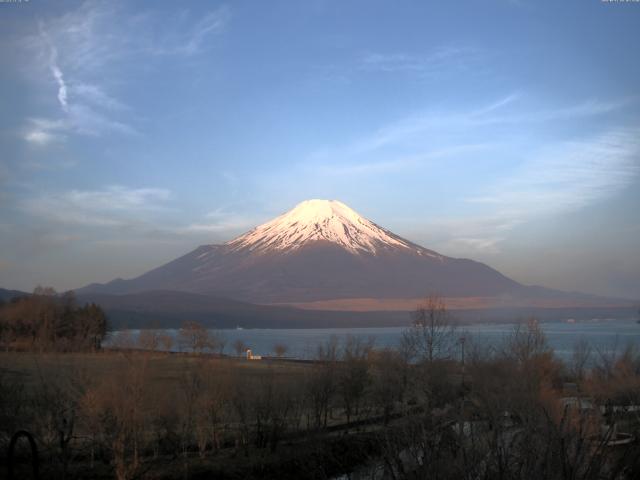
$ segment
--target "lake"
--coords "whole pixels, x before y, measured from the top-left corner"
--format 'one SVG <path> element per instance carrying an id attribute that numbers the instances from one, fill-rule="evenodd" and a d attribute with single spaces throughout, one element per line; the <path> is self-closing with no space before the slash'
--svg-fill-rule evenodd
<path id="1" fill-rule="evenodd" d="M 366 339 L 372 338 L 378 348 L 398 346 L 405 329 L 400 327 L 388 328 L 338 328 L 316 329 L 259 329 L 217 330 L 226 340 L 225 354 L 233 354 L 233 343 L 237 340 L 241 340 L 257 355 L 273 355 L 273 349 L 275 344 L 284 344 L 287 348 L 286 356 L 304 359 L 313 358 L 318 346 L 334 335 L 342 342 L 349 335 Z M 566 360 L 570 359 L 575 343 L 582 339 L 586 340 L 595 351 L 608 352 L 615 350 L 621 350 L 630 344 L 640 347 L 640 324 L 632 319 L 595 319 L 590 321 L 568 322 L 546 322 L 540 324 L 547 337 L 548 342 L 560 359 Z M 513 330 L 515 324 L 476 324 L 460 326 L 456 335 L 464 334 L 479 344 L 498 347 Z M 164 330 L 173 336 L 177 336 L 177 329 Z M 177 341 L 175 349 L 178 350 Z"/>

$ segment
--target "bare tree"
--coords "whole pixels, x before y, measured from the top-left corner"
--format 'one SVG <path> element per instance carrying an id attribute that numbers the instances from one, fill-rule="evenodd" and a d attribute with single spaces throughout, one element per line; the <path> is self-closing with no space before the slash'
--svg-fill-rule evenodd
<path id="1" fill-rule="evenodd" d="M 222 437 L 225 427 L 225 423 L 228 419 L 228 413 L 233 375 L 227 368 L 216 368 L 215 364 L 211 364 L 203 371 L 204 392 L 199 398 L 196 413 L 195 430 L 200 457 L 204 457 L 208 445 L 216 452 L 221 446 Z"/>
<path id="2" fill-rule="evenodd" d="M 531 317 L 524 323 L 517 323 L 511 333 L 506 339 L 504 347 L 504 352 L 506 356 L 511 358 L 521 364 L 526 364 L 529 360 L 542 355 L 550 353 L 550 349 L 547 343 L 545 335 L 536 318 Z"/>
<path id="3" fill-rule="evenodd" d="M 141 349 L 151 351 L 157 351 L 159 344 L 159 335 L 157 330 L 151 329 L 143 329 L 138 336 L 138 345 Z"/>
<path id="4" fill-rule="evenodd" d="M 233 343 L 233 347 L 235 352 L 238 357 L 242 356 L 246 351 L 248 347 L 247 346 L 244 341 L 240 340 L 242 339 L 238 339 Z"/>
<path id="5" fill-rule="evenodd" d="M 419 305 L 414 313 L 412 326 L 402 334 L 403 350 L 407 352 L 413 357 L 421 361 L 432 362 L 437 359 L 449 358 L 455 343 L 455 335 L 456 325 L 446 308 L 444 300 L 436 295 L 430 295 Z"/>
<path id="6" fill-rule="evenodd" d="M 110 455 L 115 471 L 115 475 L 118 480 L 128 480 L 139 474 L 142 464 L 145 438 L 144 433 L 147 419 L 155 414 L 154 410 L 155 402 L 150 401 L 148 394 L 148 357 L 141 355 L 129 355 L 125 357 L 126 364 L 114 366 L 108 373 L 97 379 L 96 384 L 86 391 L 81 402 L 85 424 L 92 431 L 92 451 L 99 441 Z"/>
<path id="7" fill-rule="evenodd" d="M 269 446 L 273 452 L 287 428 L 289 416 L 292 409 L 294 396 L 290 393 L 286 380 L 275 377 L 273 371 L 268 371 L 259 378 L 254 386 L 256 393 L 252 395 L 250 404 L 252 413 L 255 442 L 257 447 L 262 448 Z"/>
<path id="8" fill-rule="evenodd" d="M 199 323 L 188 321 L 183 323 L 178 333 L 178 340 L 182 349 L 196 353 L 200 353 L 207 349 L 211 349 L 213 347 L 213 343 L 209 331 Z"/>
<path id="9" fill-rule="evenodd" d="M 358 417 L 365 394 L 370 382 L 368 359 L 369 354 L 372 348 L 372 340 L 364 341 L 357 337 L 349 336 L 346 341 L 343 354 L 342 362 L 339 370 L 338 387 L 342 400 L 348 425 L 354 416 Z"/>
<path id="10" fill-rule="evenodd" d="M 316 359 L 309 371 L 306 381 L 306 393 L 311 410 L 310 414 L 313 419 L 313 424 L 316 428 L 327 427 L 332 404 L 332 400 L 335 394 L 337 387 L 338 340 L 336 336 L 331 336 L 329 340 L 324 344 L 319 345 L 317 350 Z M 312 422 L 308 420 L 308 425 Z"/>
<path id="11" fill-rule="evenodd" d="M 212 349 L 217 351 L 218 355 L 223 356 L 225 348 L 227 344 L 227 338 L 221 331 L 217 331 L 210 332 L 211 337 Z"/>
<path id="12" fill-rule="evenodd" d="M 586 369 L 592 353 L 592 348 L 588 341 L 582 336 L 574 345 L 570 365 L 570 370 L 572 375 L 576 381 L 580 382 L 584 380 Z"/>
<path id="13" fill-rule="evenodd" d="M 288 349 L 288 348 L 285 344 L 281 343 L 278 343 L 273 346 L 273 350 L 277 357 L 283 357 L 286 353 Z"/>
<path id="14" fill-rule="evenodd" d="M 115 348 L 122 349 L 130 349 L 134 348 L 136 343 L 133 334 L 131 330 L 127 329 L 122 329 L 116 331 L 112 333 L 110 340 L 111 346 Z"/>
<path id="15" fill-rule="evenodd" d="M 158 336 L 158 344 L 164 351 L 169 352 L 173 349 L 174 340 L 173 336 L 167 333 L 160 333 Z"/>
<path id="16" fill-rule="evenodd" d="M 396 404 L 402 402 L 407 384 L 406 380 L 408 366 L 400 353 L 391 349 L 387 348 L 382 350 L 372 352 L 371 357 L 371 392 L 373 400 L 378 408 L 382 411 L 385 425 L 387 424 Z"/>
<path id="17" fill-rule="evenodd" d="M 205 390 L 204 365 L 200 359 L 194 363 L 190 362 L 185 364 L 181 373 L 180 384 L 180 401 L 179 408 L 181 449 L 183 458 L 183 464 L 185 473 L 185 477 L 188 477 L 188 449 L 192 442 L 197 437 L 194 434 L 196 421 L 198 417 L 200 406 Z"/>
<path id="18" fill-rule="evenodd" d="M 58 369 L 58 374 L 54 376 L 47 375 L 38 362 L 37 363 L 39 382 L 31 398 L 34 415 L 34 428 L 38 437 L 51 452 L 60 465 L 62 479 L 67 476 L 72 455 L 72 441 L 77 437 L 77 425 L 80 415 L 80 401 L 87 384 L 87 377 L 81 369 L 72 364 Z"/>

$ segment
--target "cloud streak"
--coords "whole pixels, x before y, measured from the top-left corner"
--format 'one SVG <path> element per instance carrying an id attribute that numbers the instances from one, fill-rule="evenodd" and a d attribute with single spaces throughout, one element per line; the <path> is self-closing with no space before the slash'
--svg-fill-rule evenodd
<path id="1" fill-rule="evenodd" d="M 341 147 L 319 150 L 311 154 L 307 163 L 321 173 L 332 175 L 370 174 L 401 171 L 423 165 L 430 160 L 475 153 L 492 148 L 505 147 L 511 140 L 507 137 L 497 138 L 493 129 L 499 127 L 524 129 L 528 127 L 544 125 L 549 122 L 565 122 L 569 120 L 583 120 L 623 109 L 634 103 L 636 98 L 607 101 L 588 100 L 577 104 L 548 109 L 518 110 L 519 103 L 524 98 L 520 92 L 514 92 L 479 107 L 465 111 L 442 112 L 430 111 L 408 117 L 384 126 L 372 133 Z M 480 134 L 483 128 L 487 130 L 485 135 Z M 337 165 L 334 159 L 341 159 Z"/>
<path id="2" fill-rule="evenodd" d="M 69 131 L 70 126 L 66 119 L 62 119 L 54 120 L 42 118 L 33 118 L 27 120 L 27 124 L 23 131 L 22 138 L 28 143 L 35 146 L 42 147 L 55 142 L 63 141 L 66 137 L 65 133 Z"/>
<path id="3" fill-rule="evenodd" d="M 543 149 L 538 152 L 510 177 L 496 183 L 485 196 L 470 198 L 471 202 L 489 205 L 496 205 L 507 212 L 511 211 L 516 215 L 526 215 L 558 213 L 573 209 L 580 208 L 602 199 L 628 186 L 640 172 L 640 129 L 627 128 L 608 132 L 585 140 L 560 143 Z"/>
<path id="4" fill-rule="evenodd" d="M 389 160 L 351 163 L 346 163 L 337 165 L 325 163 L 309 167 L 314 171 L 324 175 L 337 176 L 380 174 L 403 171 L 409 169 L 423 166 L 431 161 L 436 161 L 463 154 L 486 151 L 496 146 L 489 143 L 471 143 L 473 144 L 453 145 L 442 148 L 436 148 L 414 155 L 400 157 Z"/>
<path id="5" fill-rule="evenodd" d="M 47 145 L 55 141 L 61 137 L 45 129 L 39 128 L 35 128 L 33 129 L 29 129 L 25 132 L 23 136 L 24 140 L 33 145 L 42 146 Z"/>
<path id="6" fill-rule="evenodd" d="M 442 46 L 425 55 L 405 53 L 369 53 L 361 57 L 359 61 L 360 70 L 382 73 L 406 73 L 418 78 L 430 78 L 442 76 L 446 74 L 459 73 L 478 66 L 482 58 L 482 53 L 477 49 L 468 47 Z"/>
<path id="7" fill-rule="evenodd" d="M 196 237 L 211 234 L 218 234 L 224 238 L 252 228 L 260 222 L 257 218 L 236 213 L 220 208 L 206 214 L 202 220 L 184 224 L 176 215 L 178 211 L 169 203 L 174 197 L 169 190 L 161 188 L 132 188 L 119 185 L 115 185 L 95 190 L 74 190 L 46 193 L 23 200 L 19 207 L 22 212 L 37 218 L 43 223 L 48 225 L 51 231 L 57 233 L 61 227 L 65 234 L 83 232 L 87 229 L 100 229 L 102 240 L 108 239 L 116 232 L 126 228 L 128 239 L 135 242 L 137 238 L 147 239 L 152 236 L 163 241 L 188 237 Z"/>
<path id="8" fill-rule="evenodd" d="M 67 86 L 64 80 L 63 74 L 57 64 L 57 49 L 54 47 L 52 47 L 50 68 L 53 75 L 55 79 L 58 84 L 58 92 L 57 97 L 60 104 L 63 110 L 67 110 L 68 106 L 67 93 Z"/>
<path id="9" fill-rule="evenodd" d="M 583 208 L 605 199 L 632 185 L 640 173 L 640 129 L 628 128 L 603 133 L 580 141 L 562 142 L 545 147 L 533 152 L 520 168 L 507 177 L 496 181 L 487 187 L 482 195 L 468 197 L 466 201 L 482 210 L 474 216 L 430 222 L 423 227 L 425 232 L 440 232 L 436 235 L 426 235 L 428 241 L 435 243 L 447 251 L 471 255 L 475 253 L 496 254 L 501 251 L 501 244 L 506 240 L 513 229 L 530 221 L 566 213 Z"/>
<path id="10" fill-rule="evenodd" d="M 151 213 L 166 211 L 165 202 L 170 198 L 171 194 L 169 190 L 156 188 L 129 188 L 122 186 L 111 186 L 101 190 L 73 190 L 65 192 L 45 194 L 23 201 L 22 210 L 31 215 L 37 216 L 49 222 L 63 224 L 73 224 L 82 226 L 105 227 L 119 227 L 138 222 Z"/>
<path id="11" fill-rule="evenodd" d="M 179 233 L 235 233 L 248 230 L 254 227 L 260 223 L 258 219 L 252 216 L 248 216 L 229 211 L 224 208 L 218 208 L 205 215 L 205 221 L 196 223 L 192 223 L 176 230 Z"/>
<path id="12" fill-rule="evenodd" d="M 174 28 L 168 32 L 164 21 L 162 30 L 158 25 L 160 18 L 153 15 L 141 13 L 131 16 L 124 8 L 124 4 L 98 1 L 87 1 L 76 10 L 39 22 L 37 35 L 31 35 L 20 42 L 36 60 L 29 69 L 33 77 L 41 77 L 42 65 L 46 65 L 49 77 L 57 86 L 56 100 L 62 111 L 60 116 L 39 115 L 27 121 L 23 138 L 29 144 L 43 147 L 51 143 L 63 141 L 71 135 L 100 136 L 110 134 L 137 134 L 139 130 L 131 124 L 132 108 L 108 92 L 108 84 L 118 80 L 121 61 L 143 59 L 147 62 L 155 57 L 174 56 L 192 57 L 203 52 L 212 36 L 222 33 L 231 17 L 227 6 L 218 7 L 197 19 L 190 15 L 183 15 L 173 21 Z"/>
<path id="13" fill-rule="evenodd" d="M 207 14 L 190 29 L 183 39 L 176 42 L 172 45 L 167 46 L 163 49 L 155 50 L 154 54 L 184 55 L 191 56 L 202 52 L 207 40 L 210 36 L 219 34 L 224 30 L 230 19 L 231 15 L 228 7 L 222 6 L 216 10 L 212 11 Z"/>
<path id="14" fill-rule="evenodd" d="M 521 93 L 512 93 L 493 102 L 474 110 L 454 112 L 446 112 L 428 111 L 422 114 L 414 115 L 382 127 L 371 135 L 359 140 L 348 148 L 351 153 L 361 154 L 392 145 L 396 145 L 418 136 L 425 136 L 429 133 L 446 131 L 451 132 L 464 132 L 474 128 L 501 125 L 512 125 L 556 121 L 597 116 L 625 108 L 637 100 L 632 98 L 605 102 L 594 100 L 588 100 L 578 104 L 550 109 L 540 109 L 528 110 L 523 113 L 504 110 L 512 106 L 522 98 Z"/>

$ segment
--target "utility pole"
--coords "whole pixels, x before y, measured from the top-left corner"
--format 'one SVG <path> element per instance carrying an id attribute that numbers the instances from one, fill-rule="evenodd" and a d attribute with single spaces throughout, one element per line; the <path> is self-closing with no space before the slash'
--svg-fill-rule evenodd
<path id="1" fill-rule="evenodd" d="M 459 338 L 459 342 L 461 345 L 461 352 L 462 374 L 462 381 L 463 393 L 464 395 L 464 391 L 465 369 L 465 346 L 466 338 L 464 335 Z"/>
<path id="2" fill-rule="evenodd" d="M 459 339 L 459 342 L 461 346 L 461 360 L 462 366 L 461 389 L 461 397 L 460 414 L 460 418 L 459 431 L 460 435 L 464 435 L 464 415 L 465 393 L 465 388 L 464 384 L 465 380 L 465 346 L 466 338 L 463 334 Z"/>

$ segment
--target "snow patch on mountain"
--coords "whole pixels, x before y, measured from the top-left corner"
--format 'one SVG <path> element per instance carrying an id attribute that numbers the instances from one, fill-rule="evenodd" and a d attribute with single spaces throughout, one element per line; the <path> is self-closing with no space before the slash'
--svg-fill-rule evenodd
<path id="1" fill-rule="evenodd" d="M 294 250 L 314 241 L 327 241 L 338 245 L 353 253 L 364 253 L 375 254 L 383 250 L 394 249 L 411 250 L 420 255 L 440 257 L 435 253 L 413 244 L 395 235 L 363 217 L 341 202 L 334 200 L 321 200 L 316 199 L 305 201 L 273 220 L 259 226 L 226 244 L 233 251 L 247 250 L 255 252 Z"/>

